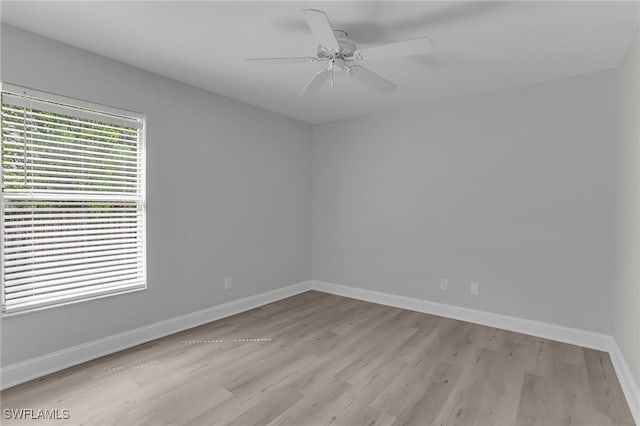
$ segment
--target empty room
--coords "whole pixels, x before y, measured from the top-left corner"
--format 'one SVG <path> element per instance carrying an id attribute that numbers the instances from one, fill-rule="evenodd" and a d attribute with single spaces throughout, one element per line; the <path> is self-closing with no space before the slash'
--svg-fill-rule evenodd
<path id="1" fill-rule="evenodd" d="M 0 233 L 0 421 L 1 425 L 128 426 L 279 426 L 640 426 L 640 2 L 636 1 L 287 1 L 4 1 L 0 2 L 1 162 Z"/>

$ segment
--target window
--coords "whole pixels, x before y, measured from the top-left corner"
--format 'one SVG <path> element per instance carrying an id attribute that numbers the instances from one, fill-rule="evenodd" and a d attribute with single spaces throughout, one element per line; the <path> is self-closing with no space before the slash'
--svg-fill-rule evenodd
<path id="1" fill-rule="evenodd" d="M 1 201 L 2 311 L 7 314 L 37 309 L 146 288 L 145 240 L 144 129 L 144 117 L 140 114 L 5 84 L 2 88 L 1 129 L 2 196 Z"/>

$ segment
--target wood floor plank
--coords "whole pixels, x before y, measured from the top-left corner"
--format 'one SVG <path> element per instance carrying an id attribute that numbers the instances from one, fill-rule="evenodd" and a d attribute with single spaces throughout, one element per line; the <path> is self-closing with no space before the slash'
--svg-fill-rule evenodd
<path id="1" fill-rule="evenodd" d="M 261 423 L 271 426 L 296 426 L 309 424 L 310 425 L 319 425 L 324 423 L 322 418 L 327 417 L 326 408 L 332 405 L 344 394 L 348 392 L 352 385 L 342 380 L 332 381 L 330 385 L 319 390 L 313 395 L 306 396 L 290 409 L 282 413 L 274 419 Z"/>
<path id="2" fill-rule="evenodd" d="M 555 424 L 551 411 L 552 395 L 550 386 L 548 382 L 544 377 L 531 373 L 525 373 L 516 419 L 516 424 L 523 426 L 542 426 Z"/>
<path id="3" fill-rule="evenodd" d="M 531 359 L 533 355 L 519 343 L 514 342 L 512 338 L 513 333 L 503 331 L 504 337 L 501 344 L 496 350 L 495 360 L 491 367 L 490 377 L 487 383 L 479 415 L 483 422 L 477 424 L 491 426 L 500 426 L 510 424 L 517 424 L 516 417 L 524 376 L 527 366 L 532 364 Z"/>
<path id="4" fill-rule="evenodd" d="M 462 373 L 463 368 L 442 362 L 437 365 L 432 374 L 428 379 L 429 383 L 422 396 L 415 406 L 405 413 L 399 413 L 394 424 L 408 426 L 422 426 L 432 424 L 440 410 L 450 396 L 454 388 Z"/>
<path id="5" fill-rule="evenodd" d="M 497 353 L 485 347 L 479 346 L 476 350 L 476 354 L 471 364 L 464 369 L 460 378 L 454 388 L 450 398 L 444 403 L 433 424 L 438 424 L 454 426 L 459 425 L 479 425 L 480 414 L 482 409 L 482 404 L 487 393 L 492 374 L 496 367 Z"/>
<path id="6" fill-rule="evenodd" d="M 369 404 L 406 365 L 393 360 L 389 360 L 386 356 L 379 355 L 364 367 L 350 377 L 348 383 L 353 386 L 332 404 L 325 408 L 324 418 L 320 423 L 345 425 L 354 424 L 364 424 L 365 418 L 372 417 L 369 422 L 393 423 L 395 418 L 372 408 Z M 363 413 L 370 413 L 364 417 Z"/>
<path id="7" fill-rule="evenodd" d="M 71 418 L 50 424 L 102 426 L 222 425 L 367 426 L 411 425 L 468 426 L 630 426 L 634 423 L 607 353 L 498 329 L 317 292 L 310 291 L 70 368 L 1 392 L 2 409 L 69 409 Z M 43 421 L 3 419 L 2 425 L 43 425 Z"/>
<path id="8" fill-rule="evenodd" d="M 588 349 L 584 349 L 584 356 L 591 395 L 591 401 L 596 412 L 603 414 L 609 418 L 613 424 L 620 425 L 632 425 L 634 424 L 628 407 L 608 354 L 603 352 Z"/>

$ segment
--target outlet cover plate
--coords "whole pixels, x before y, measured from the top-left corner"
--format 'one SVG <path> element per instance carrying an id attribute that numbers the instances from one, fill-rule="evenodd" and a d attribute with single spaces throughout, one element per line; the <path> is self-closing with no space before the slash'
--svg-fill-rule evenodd
<path id="1" fill-rule="evenodd" d="M 447 291 L 448 289 L 448 279 L 444 278 L 440 280 L 440 289 L 443 291 Z"/>

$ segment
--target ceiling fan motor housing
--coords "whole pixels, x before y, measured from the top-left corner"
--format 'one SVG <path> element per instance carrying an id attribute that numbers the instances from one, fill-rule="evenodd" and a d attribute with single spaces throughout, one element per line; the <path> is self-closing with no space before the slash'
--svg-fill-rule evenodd
<path id="1" fill-rule="evenodd" d="M 321 45 L 318 46 L 317 56 L 321 59 L 339 59 L 348 61 L 353 59 L 357 48 L 355 44 L 347 38 L 348 35 L 346 31 L 342 30 L 334 30 L 334 31 L 340 50 L 336 52 L 331 51 L 325 47 Z"/>

